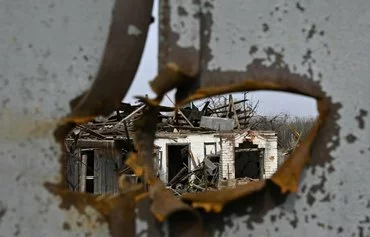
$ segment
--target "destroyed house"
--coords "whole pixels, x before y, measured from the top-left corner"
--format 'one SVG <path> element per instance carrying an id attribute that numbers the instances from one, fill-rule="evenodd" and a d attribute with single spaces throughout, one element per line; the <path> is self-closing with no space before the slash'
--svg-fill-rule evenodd
<path id="1" fill-rule="evenodd" d="M 160 106 L 158 115 L 159 123 L 154 144 L 153 163 L 157 176 L 171 189 L 176 193 L 204 191 L 206 189 L 216 189 L 233 186 L 271 177 L 278 167 L 277 136 L 273 131 L 253 131 L 243 128 L 243 124 L 240 118 L 246 118 L 245 113 L 228 113 L 233 110 L 224 105 L 226 116 L 216 110 L 207 110 L 207 103 L 201 111 L 193 105 L 177 111 L 170 107 Z M 133 123 L 142 113 L 144 105 L 137 105 L 123 104 L 121 108 L 107 118 L 98 118 L 86 124 L 77 126 L 69 135 L 65 143 L 67 151 L 66 172 L 67 184 L 71 190 L 98 194 L 118 191 L 117 179 L 121 174 L 131 178 L 132 182 L 140 182 L 139 178 L 134 175 L 132 170 L 124 164 L 129 152 L 134 150 L 132 138 L 134 131 Z M 215 114 L 221 114 L 217 116 L 211 116 Z"/>

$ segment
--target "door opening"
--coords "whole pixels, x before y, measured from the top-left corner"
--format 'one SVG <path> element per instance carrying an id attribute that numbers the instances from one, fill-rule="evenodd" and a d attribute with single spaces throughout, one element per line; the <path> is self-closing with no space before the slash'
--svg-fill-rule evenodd
<path id="1" fill-rule="evenodd" d="M 81 186 L 80 190 L 83 192 L 90 193 L 94 193 L 94 168 L 95 170 L 94 161 L 94 151 L 92 150 L 84 150 L 86 151 L 82 151 L 82 162 L 81 171 L 82 169 L 81 176 Z"/>
<path id="2" fill-rule="evenodd" d="M 168 182 L 170 182 L 184 167 L 188 169 L 189 165 L 189 158 L 188 154 L 189 144 L 170 144 L 172 145 L 167 145 L 167 150 L 168 170 Z"/>
<path id="3" fill-rule="evenodd" d="M 263 149 L 259 149 L 257 145 L 253 145 L 253 144 L 249 142 L 245 142 L 240 144 L 239 148 L 235 150 L 235 178 L 241 178 L 262 179 L 263 177 L 263 169 L 264 171 L 261 153 L 263 152 Z"/>

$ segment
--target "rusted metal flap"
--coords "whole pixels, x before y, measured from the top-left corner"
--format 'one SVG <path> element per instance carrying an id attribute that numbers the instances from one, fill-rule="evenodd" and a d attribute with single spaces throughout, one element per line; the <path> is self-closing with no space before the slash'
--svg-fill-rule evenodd
<path id="1" fill-rule="evenodd" d="M 176 103 L 185 104 L 192 100 L 222 93 L 227 91 L 254 90 L 258 89 L 289 91 L 319 98 L 323 97 L 324 95 L 318 84 L 312 82 L 313 76 L 323 76 L 318 71 L 315 75 L 311 64 L 306 61 L 313 56 L 309 53 L 303 57 L 302 67 L 307 71 L 298 73 L 295 65 L 290 65 L 285 61 L 284 49 L 278 49 L 272 45 L 246 40 L 246 35 L 250 35 L 253 40 L 261 33 L 256 29 L 250 30 L 238 28 L 240 23 L 236 21 L 237 17 L 231 15 L 229 19 L 221 19 L 222 9 L 215 6 L 227 7 L 228 3 L 219 0 L 215 1 L 188 1 L 162 0 L 160 6 L 160 55 L 159 67 L 162 71 L 170 62 L 178 66 L 179 70 L 193 78 L 188 84 L 181 83 L 177 84 Z M 166 83 L 162 81 L 159 85 L 156 81 L 151 84 L 153 88 L 163 88 Z M 173 84 L 175 80 L 168 79 L 166 84 Z M 192 69 L 197 62 L 199 66 L 196 71 Z M 240 52 L 235 51 L 238 44 L 241 48 Z M 230 65 L 229 56 L 236 65 Z M 228 55 L 216 53 L 220 51 L 228 53 Z M 227 35 L 232 31 L 235 35 Z M 240 55 L 245 51 L 245 57 Z M 257 29 L 264 33 L 263 29 Z M 233 51 L 227 51 L 231 47 Z M 231 66 L 224 66 L 221 62 L 225 64 Z M 197 49 L 192 51 L 188 49 Z"/>
<path id="2" fill-rule="evenodd" d="M 186 193 L 182 195 L 182 199 L 186 201 L 190 201 L 193 207 L 198 208 L 202 208 L 209 213 L 210 211 L 217 212 L 221 212 L 222 208 L 228 203 L 234 200 L 244 197 L 253 193 L 260 190 L 265 187 L 265 181 L 256 181 L 258 182 L 253 182 L 245 185 L 241 185 L 234 189 L 233 190 L 227 189 L 216 191 L 207 191 L 200 193 Z"/>
<path id="3" fill-rule="evenodd" d="M 155 177 L 153 169 L 153 151 L 157 120 L 158 107 L 148 106 L 139 120 L 135 121 L 135 145 L 138 153 L 133 153 L 126 162 L 134 171 L 138 175 L 144 176 L 144 180 L 149 184 L 149 192 L 152 200 L 151 211 L 159 222 L 163 222 L 169 219 L 171 223 L 177 222 L 176 214 L 183 213 L 188 217 L 187 222 L 192 228 L 193 231 L 190 234 L 189 229 L 178 230 L 177 236 L 189 236 L 194 234 L 194 230 L 199 236 L 203 233 L 203 229 L 200 217 L 198 213 L 188 205 L 184 203 L 173 195 L 173 193 L 166 189 L 163 183 Z M 178 226 L 178 223 L 173 226 Z"/>
<path id="4" fill-rule="evenodd" d="M 90 195 L 92 194 L 74 192 L 64 189 L 58 184 L 46 183 L 45 186 L 51 193 L 62 197 L 62 202 L 59 207 L 69 210 L 73 205 L 81 214 L 85 214 L 85 208 L 90 206 L 99 211 L 103 218 L 101 221 L 107 221 L 110 231 L 112 237 L 125 236 L 135 236 L 135 206 L 138 199 L 144 192 L 143 186 L 141 185 L 134 186 L 125 192 L 119 195 Z"/>
<path id="5" fill-rule="evenodd" d="M 150 24 L 153 0 L 116 0 L 112 13 L 112 19 L 108 37 L 99 70 L 97 73 L 96 78 L 90 90 L 78 99 L 73 101 L 70 105 L 74 106 L 70 116 L 72 119 L 77 118 L 86 118 L 88 121 L 92 116 L 103 115 L 107 115 L 120 106 L 122 100 L 129 88 L 133 80 L 140 62 L 147 36 L 148 28 Z"/>

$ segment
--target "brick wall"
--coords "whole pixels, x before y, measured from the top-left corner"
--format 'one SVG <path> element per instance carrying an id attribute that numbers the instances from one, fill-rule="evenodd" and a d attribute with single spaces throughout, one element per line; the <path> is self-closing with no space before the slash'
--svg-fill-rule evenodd
<path id="1" fill-rule="evenodd" d="M 172 133 L 156 134 L 160 136 L 155 140 L 155 144 L 159 147 L 162 154 L 162 165 L 159 172 L 161 180 L 166 183 L 168 182 L 168 177 L 167 173 L 168 165 L 168 159 L 170 159 L 167 154 L 167 144 L 190 144 L 190 149 L 192 152 L 197 164 L 204 160 L 204 143 L 216 143 L 216 149 L 219 154 L 220 152 L 220 173 L 219 175 L 220 179 L 226 178 L 227 179 L 235 179 L 235 166 L 234 162 L 235 156 L 235 148 L 246 139 L 250 140 L 260 148 L 265 148 L 264 157 L 264 169 L 265 171 L 264 178 L 269 178 L 274 174 L 278 167 L 277 138 L 274 132 L 254 131 L 246 131 L 238 134 L 223 133 L 219 134 L 218 133 L 210 134 L 180 134 Z M 192 170 L 194 168 L 193 164 L 190 160 L 189 163 Z M 175 159 L 172 156 L 171 159 Z"/>
<path id="2" fill-rule="evenodd" d="M 234 145 L 235 144 L 234 137 L 233 135 L 222 135 L 221 138 L 221 146 L 220 167 L 220 179 L 226 178 L 227 179 L 234 179 L 235 177 L 235 166 L 234 162 L 235 158 Z"/>
<path id="3" fill-rule="evenodd" d="M 248 139 L 254 144 L 258 145 L 258 148 L 264 148 L 264 169 L 265 171 L 264 178 L 270 178 L 276 171 L 278 167 L 278 158 L 277 141 L 277 137 L 275 133 L 274 132 L 264 131 L 250 131 L 248 134 Z"/>
<path id="4" fill-rule="evenodd" d="M 161 180 L 166 183 L 168 182 L 168 176 L 167 172 L 168 166 L 168 159 L 175 159 L 175 157 L 168 157 L 167 152 L 167 144 L 190 144 L 190 149 L 198 165 L 198 162 L 203 162 L 204 158 L 204 143 L 216 143 L 216 149 L 218 153 L 221 150 L 220 141 L 218 134 L 178 134 L 174 133 L 168 134 L 164 134 L 158 133 L 157 136 L 160 136 L 155 141 L 155 145 L 159 146 L 162 154 L 162 167 L 160 171 L 159 170 Z M 191 160 L 189 162 L 191 169 L 195 168 Z M 166 135 L 169 138 L 165 138 Z"/>

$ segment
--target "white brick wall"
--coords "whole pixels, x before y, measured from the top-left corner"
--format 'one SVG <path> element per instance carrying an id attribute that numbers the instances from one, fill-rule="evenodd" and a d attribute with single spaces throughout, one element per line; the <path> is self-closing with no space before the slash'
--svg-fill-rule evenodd
<path id="1" fill-rule="evenodd" d="M 175 133 L 158 133 L 157 136 L 163 136 L 168 135 L 172 138 L 157 138 L 155 141 L 155 145 L 159 146 L 162 153 L 162 168 L 160 171 L 160 177 L 163 182 L 168 183 L 168 178 L 167 169 L 168 163 L 167 148 L 166 144 L 185 144 L 190 143 L 190 148 L 198 165 L 198 161 L 201 162 L 204 160 L 204 143 L 211 143 L 216 142 L 216 148 L 219 153 L 221 149 L 220 144 L 220 139 L 217 134 L 180 134 L 176 135 Z M 190 160 L 191 168 L 192 169 L 194 168 L 192 163 Z"/>
<path id="2" fill-rule="evenodd" d="M 277 137 L 274 132 L 262 131 L 249 131 L 248 133 L 248 137 L 247 137 L 253 144 L 258 145 L 258 148 L 263 148 L 265 149 L 264 154 L 264 167 L 265 173 L 264 178 L 270 178 L 276 171 L 278 167 L 278 158 L 277 141 Z"/>
<path id="3" fill-rule="evenodd" d="M 216 143 L 216 147 L 218 154 L 220 151 L 220 179 L 226 178 L 227 179 L 235 179 L 235 163 L 234 165 L 235 156 L 234 149 L 247 138 L 260 148 L 265 148 L 264 159 L 264 166 L 265 174 L 264 178 L 269 178 L 274 174 L 278 167 L 277 140 L 276 134 L 272 132 L 254 131 L 247 131 L 237 134 L 220 134 L 216 133 L 212 134 L 187 134 L 165 133 L 158 133 L 157 136 L 160 137 L 155 140 L 155 145 L 159 146 L 162 153 L 162 168 L 160 171 L 160 177 L 163 182 L 168 183 L 167 165 L 168 166 L 167 144 L 190 144 L 190 148 L 197 163 L 203 161 L 204 157 L 204 143 Z M 189 161 L 192 170 L 194 167 L 191 161 Z M 169 138 L 163 138 L 163 136 L 167 136 Z M 173 157 L 170 159 L 177 159 Z"/>
<path id="4" fill-rule="evenodd" d="M 235 162 L 234 142 L 234 136 L 229 135 L 227 136 L 221 136 L 221 148 L 222 148 L 221 152 L 220 163 L 220 176 L 219 174 L 220 179 L 226 178 L 227 179 L 235 179 L 235 165 L 234 160 Z"/>

